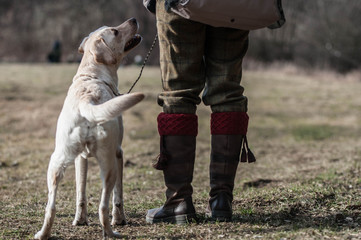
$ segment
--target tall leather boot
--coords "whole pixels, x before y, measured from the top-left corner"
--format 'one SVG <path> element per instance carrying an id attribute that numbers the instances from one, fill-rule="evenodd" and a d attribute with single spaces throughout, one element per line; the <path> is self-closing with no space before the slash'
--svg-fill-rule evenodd
<path id="1" fill-rule="evenodd" d="M 149 210 L 146 216 L 146 221 L 149 223 L 165 222 L 181 224 L 187 223 L 196 217 L 195 209 L 192 200 L 193 189 L 191 184 L 193 177 L 196 144 L 197 128 L 197 116 L 193 114 L 169 114 L 161 113 L 158 117 L 158 129 L 160 136 L 160 154 L 157 160 L 154 164 L 154 167 L 159 170 L 163 170 L 165 184 L 167 188 L 166 193 L 166 202 L 162 207 Z"/>
<path id="2" fill-rule="evenodd" d="M 234 183 L 237 167 L 240 160 L 240 153 L 242 162 L 253 162 L 256 160 L 253 154 L 248 147 L 246 135 L 248 126 L 248 115 L 244 112 L 225 112 L 221 113 L 212 113 L 211 118 L 211 132 L 212 136 L 211 143 L 210 181 L 210 188 L 211 186 L 209 203 L 206 214 L 214 220 L 221 221 L 230 221 L 232 218 L 232 207 Z"/>

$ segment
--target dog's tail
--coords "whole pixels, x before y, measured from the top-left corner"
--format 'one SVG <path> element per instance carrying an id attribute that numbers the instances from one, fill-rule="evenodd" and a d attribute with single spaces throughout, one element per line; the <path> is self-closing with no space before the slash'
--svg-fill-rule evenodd
<path id="1" fill-rule="evenodd" d="M 79 106 L 81 116 L 85 117 L 89 122 L 101 123 L 105 122 L 117 117 L 124 111 L 130 108 L 141 101 L 145 96 L 141 93 L 130 93 L 132 94 L 127 94 L 116 97 L 108 101 L 98 105 L 93 104 L 90 102 L 81 102 Z"/>

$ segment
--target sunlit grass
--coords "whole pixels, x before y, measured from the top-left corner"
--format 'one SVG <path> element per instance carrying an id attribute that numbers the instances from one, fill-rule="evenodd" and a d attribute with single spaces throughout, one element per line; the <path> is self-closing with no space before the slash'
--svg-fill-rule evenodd
<path id="1" fill-rule="evenodd" d="M 147 95 L 143 102 L 123 114 L 125 131 L 123 147 L 125 159 L 124 178 L 125 209 L 129 225 L 115 228 L 126 238 L 135 239 L 300 239 L 357 239 L 361 237 L 359 230 L 361 223 L 361 179 L 360 125 L 361 113 L 361 82 L 356 79 L 344 78 L 326 73 L 305 73 L 287 68 L 269 69 L 261 71 L 244 70 L 243 82 L 249 102 L 250 120 L 248 138 L 251 147 L 257 158 L 257 164 L 240 164 L 236 178 L 234 193 L 234 221 L 229 223 L 209 222 L 204 213 L 208 203 L 210 138 L 209 121 L 210 109 L 202 105 L 198 107 L 199 128 L 194 179 L 194 200 L 200 223 L 194 223 L 184 226 L 162 224 L 158 225 L 149 225 L 144 222 L 147 209 L 161 206 L 165 200 L 164 185 L 162 173 L 152 168 L 151 164 L 159 150 L 159 138 L 157 130 L 156 118 L 161 109 L 156 103 L 157 95 L 161 90 L 159 69 L 155 67 L 145 67 L 144 75 L 133 91 L 143 91 Z M 41 226 L 47 198 L 46 174 L 49 158 L 53 150 L 57 118 L 67 91 L 77 68 L 76 64 L 51 65 L 45 64 L 1 64 L 0 69 L 0 180 L 0 239 L 31 239 Z M 71 225 L 75 211 L 75 199 L 74 166 L 69 167 L 60 185 L 57 200 L 57 214 L 53 229 L 54 239 L 100 239 L 101 229 L 98 217 L 98 210 L 101 188 L 99 168 L 95 159 L 90 158 L 87 188 L 90 227 L 75 227 Z M 119 92 L 127 92 L 139 73 L 139 67 L 119 68 Z"/>

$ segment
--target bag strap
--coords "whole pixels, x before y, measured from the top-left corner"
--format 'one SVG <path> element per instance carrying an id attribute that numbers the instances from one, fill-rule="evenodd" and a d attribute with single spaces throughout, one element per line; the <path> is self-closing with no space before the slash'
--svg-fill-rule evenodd
<path id="1" fill-rule="evenodd" d="M 156 10 L 156 0 L 143 0 L 143 4 L 147 10 L 154 14 L 155 14 Z"/>
<path id="2" fill-rule="evenodd" d="M 282 27 L 286 21 L 284 14 L 283 7 L 282 9 L 282 4 L 281 0 L 277 0 L 277 5 L 279 12 L 280 16 L 280 20 L 279 20 L 266 28 L 272 29 L 276 29 Z"/>

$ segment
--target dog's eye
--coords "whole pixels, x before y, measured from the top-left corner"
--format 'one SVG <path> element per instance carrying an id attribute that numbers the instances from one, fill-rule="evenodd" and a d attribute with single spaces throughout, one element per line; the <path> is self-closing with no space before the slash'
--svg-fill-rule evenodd
<path id="1" fill-rule="evenodd" d="M 119 32 L 119 31 L 115 29 L 111 29 L 111 30 L 115 36 L 117 36 Z"/>

